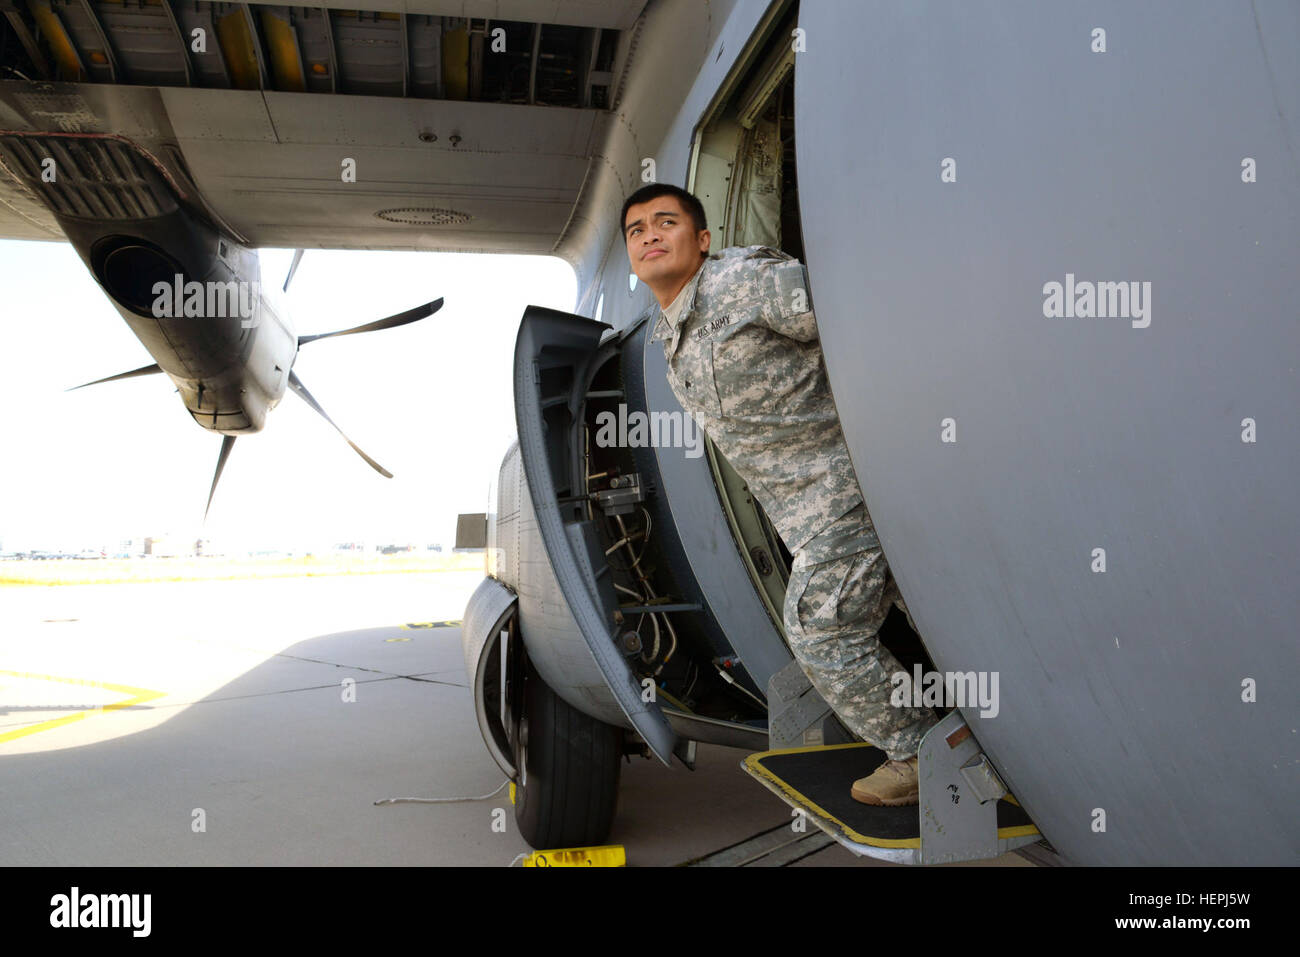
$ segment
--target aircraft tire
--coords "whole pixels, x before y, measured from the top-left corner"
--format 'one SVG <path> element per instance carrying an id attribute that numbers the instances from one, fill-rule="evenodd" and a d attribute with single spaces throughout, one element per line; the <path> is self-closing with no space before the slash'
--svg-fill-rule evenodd
<path id="1" fill-rule="evenodd" d="M 525 666 L 524 708 L 515 740 L 516 766 L 520 771 L 516 784 L 515 819 L 524 840 L 536 850 L 603 845 L 611 828 L 616 805 L 622 752 L 622 730 L 574 709 L 543 682 L 530 661 Z"/>

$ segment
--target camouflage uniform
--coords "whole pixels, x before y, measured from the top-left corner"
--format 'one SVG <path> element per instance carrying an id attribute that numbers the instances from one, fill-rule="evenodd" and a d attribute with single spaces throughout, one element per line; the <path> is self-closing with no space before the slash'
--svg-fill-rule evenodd
<path id="1" fill-rule="evenodd" d="M 678 400 L 747 483 L 795 558 L 783 608 L 787 639 L 809 680 L 851 730 L 898 760 L 916 752 L 924 732 L 938 719 L 929 708 L 892 707 L 889 676 L 903 668 L 875 637 L 893 602 L 901 602 L 861 495 L 829 389 L 803 264 L 769 246 L 730 247 L 708 257 L 656 324 L 651 339 L 664 341 L 668 380 Z"/>

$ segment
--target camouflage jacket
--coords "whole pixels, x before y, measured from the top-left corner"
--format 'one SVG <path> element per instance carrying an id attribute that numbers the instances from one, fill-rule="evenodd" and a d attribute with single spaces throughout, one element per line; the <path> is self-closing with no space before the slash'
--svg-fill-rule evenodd
<path id="1" fill-rule="evenodd" d="M 708 257 L 681 293 L 686 297 L 675 325 L 662 310 L 650 338 L 664 343 L 670 387 L 686 412 L 691 415 L 747 483 L 792 554 L 863 501 L 830 392 L 803 265 L 794 258 L 766 246 L 729 247 Z M 880 544 L 868 519 L 852 542 L 836 532 L 833 551 L 840 554 Z"/>

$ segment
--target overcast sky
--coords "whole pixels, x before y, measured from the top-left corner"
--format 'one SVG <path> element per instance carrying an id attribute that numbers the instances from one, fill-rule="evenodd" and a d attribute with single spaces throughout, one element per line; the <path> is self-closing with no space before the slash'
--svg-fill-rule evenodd
<path id="1" fill-rule="evenodd" d="M 307 251 L 286 300 L 298 335 L 334 330 L 382 317 L 442 296 L 447 302 L 436 315 L 407 327 L 305 345 L 294 368 L 299 377 L 342 430 L 394 475 L 390 481 L 371 470 L 325 422 L 289 392 L 258 434 L 238 438 L 205 526 L 201 519 L 221 440 L 193 422 L 168 378 L 153 375 L 65 393 L 67 387 L 148 364 L 152 360 L 67 243 L 0 242 L 0 404 L 6 420 L 0 459 L 0 551 L 87 547 L 150 535 L 203 536 L 232 548 L 318 547 L 340 541 L 451 543 L 457 513 L 486 511 L 489 483 L 515 433 L 510 370 L 517 325 L 528 303 L 572 312 L 576 297 L 575 276 L 559 258 L 432 253 Z M 263 284 L 282 284 L 292 252 L 263 250 Z"/>

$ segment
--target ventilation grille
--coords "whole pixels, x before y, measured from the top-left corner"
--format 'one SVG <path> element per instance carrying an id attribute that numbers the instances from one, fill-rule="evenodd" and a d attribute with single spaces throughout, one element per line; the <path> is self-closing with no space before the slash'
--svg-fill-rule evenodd
<path id="1" fill-rule="evenodd" d="M 154 218 L 176 209 L 175 198 L 160 174 L 145 157 L 130 145 L 119 140 L 86 136 L 52 136 L 0 136 L 0 162 L 56 215 L 103 221 L 132 220 Z"/>
<path id="2" fill-rule="evenodd" d="M 376 213 L 377 218 L 396 224 L 424 226 L 453 226 L 468 223 L 472 218 L 469 214 L 445 208 L 429 207 L 422 208 L 410 207 L 382 210 Z"/>

